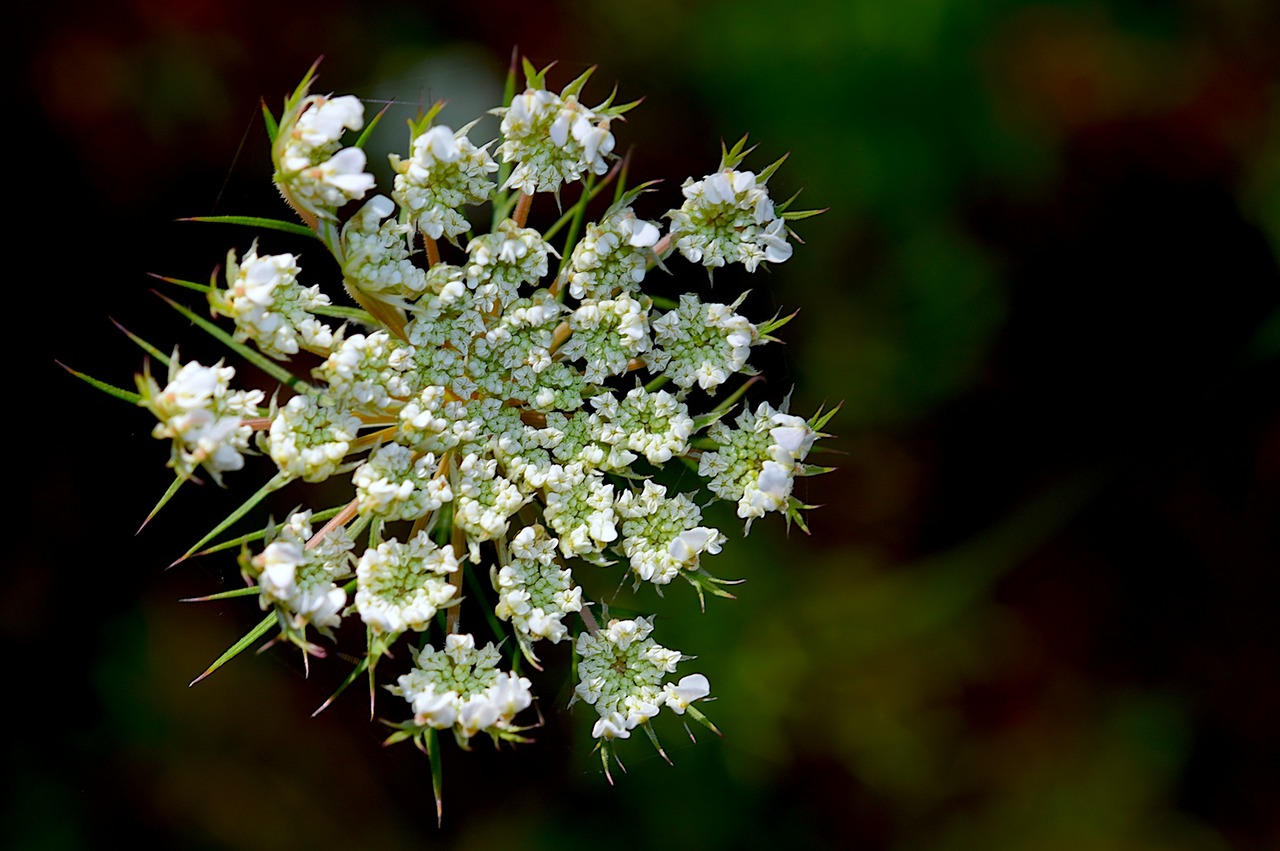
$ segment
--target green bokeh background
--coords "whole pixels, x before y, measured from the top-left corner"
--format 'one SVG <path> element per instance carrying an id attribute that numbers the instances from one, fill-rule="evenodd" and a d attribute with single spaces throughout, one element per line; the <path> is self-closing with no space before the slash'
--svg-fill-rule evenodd
<path id="1" fill-rule="evenodd" d="M 21 104 L 11 131 L 10 330 L 19 390 L 6 404 L 14 445 L 2 626 L 11 661 L 2 845 L 17 849 L 105 847 L 109 835 L 175 848 L 813 848 L 1223 851 L 1280 848 L 1280 271 L 1280 16 L 1271 0 L 889 1 L 412 4 L 133 1 L 29 7 L 15 21 Z M 757 352 L 770 381 L 756 395 L 805 413 L 844 400 L 825 459 L 840 469 L 801 486 L 814 511 L 808 538 L 771 517 L 715 558 L 714 572 L 747 581 L 701 615 L 686 588 L 636 604 L 656 612 L 662 642 L 695 655 L 719 699 L 706 708 L 727 736 L 690 743 L 678 725 L 658 725 L 676 767 L 633 740 L 612 788 L 599 773 L 582 708 L 566 713 L 565 671 L 554 664 L 537 680 L 548 720 L 533 745 L 514 752 L 446 752 L 446 821 L 436 829 L 426 759 L 407 746 L 385 749 L 358 696 L 310 718 L 341 676 L 342 661 L 318 664 L 306 680 L 296 659 L 277 650 L 243 658 L 191 689 L 185 684 L 258 619 L 252 604 L 183 605 L 177 599 L 217 591 L 235 567 L 212 559 L 163 568 L 250 491 L 250 477 L 186 492 L 138 537 L 133 530 L 170 481 L 146 415 L 101 396 L 57 368 L 55 359 L 127 386 L 140 354 L 107 320 L 202 360 L 219 354 L 149 293 L 152 272 L 199 280 L 252 235 L 173 219 L 192 214 L 279 215 L 257 101 L 275 107 L 321 53 L 320 89 L 392 102 L 376 151 L 401 148 L 400 128 L 420 102 L 449 98 L 443 120 L 458 126 L 496 103 L 513 46 L 562 84 L 598 64 L 588 95 L 646 99 L 615 131 L 621 148 L 634 145 L 633 179 L 666 179 L 647 216 L 674 206 L 680 180 L 714 168 L 721 143 L 751 133 L 754 168 L 791 152 L 770 188 L 829 212 L 795 226 L 805 244 L 767 275 L 716 274 L 717 295 L 750 288 L 754 319 L 800 307 L 780 346 Z"/>

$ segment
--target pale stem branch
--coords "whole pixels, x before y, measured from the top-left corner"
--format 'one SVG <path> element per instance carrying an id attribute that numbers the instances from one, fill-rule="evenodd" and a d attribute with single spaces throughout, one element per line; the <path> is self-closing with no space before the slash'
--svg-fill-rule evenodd
<path id="1" fill-rule="evenodd" d="M 522 192 L 519 198 L 512 216 L 515 223 L 520 227 L 525 227 L 528 217 L 533 197 L 532 194 Z"/>
<path id="2" fill-rule="evenodd" d="M 346 524 L 356 515 L 359 501 L 358 497 L 344 507 L 342 511 L 329 520 L 323 528 L 312 536 L 305 546 L 307 550 L 313 549 L 330 532 Z"/>
<path id="3" fill-rule="evenodd" d="M 583 607 L 579 610 L 579 614 L 585 625 L 589 634 L 594 635 L 599 631 L 599 625 L 587 605 L 583 605 Z"/>

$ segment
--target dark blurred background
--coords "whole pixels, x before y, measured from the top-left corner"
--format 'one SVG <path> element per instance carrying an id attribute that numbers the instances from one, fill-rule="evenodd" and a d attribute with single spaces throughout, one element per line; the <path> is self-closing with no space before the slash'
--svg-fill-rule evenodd
<path id="1" fill-rule="evenodd" d="M 10 26 L 21 83 L 9 148 L 14 167 L 11 341 L 27 350 L 7 412 L 16 456 L 1 616 L 8 666 L 4 848 L 103 848 L 109 834 L 176 849 L 719 847 L 1250 851 L 1280 848 L 1280 79 L 1280 20 L 1273 0 L 995 0 L 457 3 L 134 2 L 28 4 Z M 244 657 L 191 689 L 186 684 L 261 616 L 252 603 L 179 604 L 236 577 L 229 555 L 163 568 L 266 477 L 260 465 L 218 487 L 188 488 L 138 537 L 133 532 L 171 480 L 148 415 L 103 396 L 59 369 L 53 359 L 127 387 L 143 356 L 108 320 L 206 363 L 219 352 L 152 294 L 149 272 L 201 280 L 254 235 L 243 228 L 175 222 L 193 214 L 285 214 L 273 191 L 258 98 L 275 109 L 320 54 L 319 90 L 396 101 L 372 150 L 399 151 L 416 104 L 449 97 L 443 120 L 457 127 L 496 103 L 513 46 L 551 72 L 553 88 L 598 63 L 587 97 L 646 98 L 615 134 L 634 153 L 632 178 L 667 180 L 640 211 L 655 219 L 678 202 L 679 181 L 714 169 L 721 141 L 752 134 L 755 169 L 791 151 L 770 188 L 828 213 L 795 225 L 806 244 L 769 275 L 716 274 L 715 294 L 751 289 L 755 319 L 800 307 L 782 346 L 757 354 L 771 378 L 754 399 L 792 398 L 800 414 L 843 400 L 824 461 L 840 468 L 801 487 L 813 504 L 810 537 L 769 517 L 709 565 L 718 575 L 745 578 L 736 602 L 712 599 L 701 616 L 687 588 L 643 597 L 665 643 L 696 655 L 719 700 L 706 708 L 727 736 L 689 743 L 677 724 L 657 725 L 676 767 L 633 739 L 610 788 L 591 752 L 589 712 L 567 712 L 563 655 L 537 680 L 548 717 L 534 744 L 512 752 L 446 750 L 444 828 L 436 829 L 426 759 L 407 745 L 386 749 L 359 693 L 310 718 L 346 670 L 341 659 L 318 664 L 306 680 L 295 656 L 277 649 Z M 264 251 L 302 250 L 303 269 L 317 247 L 266 235 Z M 689 288 L 706 281 L 681 263 Z"/>

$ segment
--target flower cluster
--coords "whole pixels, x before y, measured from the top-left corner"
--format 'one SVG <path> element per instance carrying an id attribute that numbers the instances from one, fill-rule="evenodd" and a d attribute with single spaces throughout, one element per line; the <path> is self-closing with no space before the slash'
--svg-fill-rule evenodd
<path id="1" fill-rule="evenodd" d="M 451 634 L 445 637 L 445 647 L 439 651 L 427 644 L 417 655 L 415 667 L 388 689 L 411 704 L 416 726 L 437 729 L 452 729 L 463 747 L 475 733 L 486 732 L 496 738 L 506 738 L 520 729 L 513 724 L 513 717 L 532 704 L 529 679 L 496 669 L 501 655 L 492 643 L 477 651 L 472 635 Z"/>
<path id="2" fill-rule="evenodd" d="M 208 368 L 196 362 L 180 363 L 175 353 L 169 364 L 169 379 L 163 390 L 148 372 L 138 377 L 139 402 L 150 410 L 159 420 L 152 433 L 155 438 L 173 440 L 170 464 L 182 478 L 188 477 L 202 467 L 215 481 L 221 482 L 221 472 L 242 469 L 252 429 L 244 420 L 256 417 L 263 395 L 261 391 L 232 391 L 229 386 L 236 370 L 220 362 Z"/>
<path id="3" fill-rule="evenodd" d="M 703 512 L 711 502 L 727 500 L 747 524 L 771 512 L 802 525 L 804 504 L 792 494 L 796 477 L 824 471 L 805 462 L 833 410 L 804 419 L 763 402 L 727 421 L 750 386 L 748 357 L 790 318 L 754 323 L 738 313 L 746 295 L 723 305 L 689 293 L 673 301 L 645 293 L 646 277 L 679 256 L 707 267 L 785 262 L 790 254 L 788 222 L 812 214 L 775 205 L 765 184 L 782 160 L 756 174 L 740 169 L 746 140 L 724 151 L 717 171 L 684 184 L 684 205 L 668 213 L 669 227 L 641 215 L 639 203 L 652 186 L 611 187 L 612 205 L 596 198 L 621 178 L 610 124 L 635 104 L 586 106 L 578 99 L 589 72 L 555 94 L 526 62 L 526 89 L 498 110 L 498 143 L 473 144 L 474 122 L 457 131 L 435 121 L 440 105 L 409 123 L 409 155 L 391 158 L 396 183 L 388 195 L 377 195 L 360 146 L 343 146 L 346 133 L 364 128 L 364 105 L 354 97 L 310 95 L 311 73 L 287 101 L 278 123 L 268 115 L 276 186 L 322 247 L 309 253 L 266 253 L 257 242 L 229 260 L 225 286 L 182 283 L 206 291 L 213 320 L 174 306 L 280 384 L 264 410 L 264 392 L 231 390 L 232 367 L 179 362 L 146 345 L 170 370 L 164 387 L 145 372 L 135 394 L 110 388 L 156 414 L 155 437 L 171 441 L 175 488 L 202 469 L 215 479 L 244 466 L 252 441 L 275 466 L 275 476 L 188 552 L 188 557 L 228 530 L 269 492 L 296 482 L 351 482 L 343 502 L 297 510 L 283 524 L 236 537 L 243 576 L 269 618 L 237 650 L 271 629 L 308 655 L 322 655 L 311 634 L 336 642 L 352 627 L 364 636 L 363 669 L 375 695 L 375 667 L 402 666 L 389 691 L 409 704 L 392 740 L 411 738 L 430 754 L 439 790 L 437 731 L 452 730 L 464 748 L 476 733 L 522 742 L 534 696 L 519 666 L 540 664 L 539 644 L 577 659 L 576 697 L 598 713 L 592 728 L 607 769 L 614 743 L 640 727 L 657 744 L 651 722 L 664 707 L 714 728 L 693 704 L 712 694 L 705 674 L 671 678 L 686 655 L 656 643 L 649 617 L 607 618 L 609 588 L 584 589 L 577 569 L 584 560 L 658 592 L 683 578 L 705 607 L 704 592 L 730 597 L 707 567 L 729 539 Z M 530 212 L 544 192 L 556 195 L 541 211 L 557 223 L 537 228 Z M 421 633 L 416 654 L 390 653 L 407 633 Z M 562 216 L 558 206 L 563 189 L 580 181 L 582 191 Z M 347 304 L 321 292 L 320 282 L 338 278 Z M 463 618 L 495 633 L 482 650 Z M 483 214 L 493 218 L 487 233 L 470 233 Z"/>
<path id="4" fill-rule="evenodd" d="M 707 697 L 710 692 L 708 680 L 700 673 L 684 677 L 677 683 L 663 682 L 666 676 L 675 672 L 677 664 L 688 657 L 657 644 L 650 636 L 653 630 L 652 620 L 641 617 L 633 620 L 611 620 L 606 628 L 580 635 L 577 644 L 580 679 L 574 695 L 595 707 L 599 717 L 593 729 L 593 736 L 604 739 L 627 738 L 637 726 L 648 723 L 665 705 L 678 714 L 685 714 L 693 700 Z"/>

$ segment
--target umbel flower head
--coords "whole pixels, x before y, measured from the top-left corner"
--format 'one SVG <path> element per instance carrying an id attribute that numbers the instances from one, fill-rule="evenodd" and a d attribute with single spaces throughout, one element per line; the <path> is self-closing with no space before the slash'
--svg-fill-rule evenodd
<path id="1" fill-rule="evenodd" d="M 771 343 L 790 318 L 748 319 L 744 292 L 727 299 L 689 291 L 673 301 L 650 294 L 651 274 L 678 275 L 681 260 L 709 270 L 738 264 L 746 273 L 790 258 L 791 223 L 812 214 L 775 201 L 768 185 L 783 160 L 749 172 L 745 139 L 726 149 L 710 174 L 686 180 L 665 224 L 644 212 L 652 183 L 627 188 L 614 132 L 633 104 L 583 101 L 590 70 L 556 93 L 527 61 L 523 88 L 494 110 L 496 139 L 478 119 L 459 128 L 437 122 L 441 104 L 409 120 L 405 152 L 390 155 L 395 184 L 379 195 L 359 136 L 373 125 L 356 96 L 313 94 L 314 66 L 276 116 L 265 110 L 276 188 L 302 222 L 232 217 L 205 220 L 258 225 L 273 234 L 231 248 L 224 273 L 205 283 L 164 279 L 203 293 L 209 316 L 171 300 L 176 311 L 276 386 L 273 391 L 234 388 L 238 370 L 221 360 L 207 366 L 133 337 L 167 372 L 163 382 L 145 365 L 133 392 L 76 374 L 155 415 L 154 437 L 170 442 L 174 482 L 152 515 L 186 482 L 242 470 L 253 453 L 275 472 L 182 556 L 237 547 L 245 588 L 212 597 L 254 596 L 266 617 L 203 675 L 270 633 L 310 658 L 337 644 L 334 665 L 356 658 L 341 688 L 367 675 L 372 712 L 390 714 L 391 741 L 412 740 L 429 755 L 439 803 L 442 759 L 438 734 L 447 729 L 464 749 L 482 732 L 496 744 L 524 742 L 544 711 L 521 667 L 576 663 L 575 701 L 595 711 L 585 729 L 597 741 L 606 774 L 619 742 L 641 729 L 660 751 L 654 720 L 677 715 L 716 729 L 699 708 L 714 692 L 705 673 L 676 670 L 695 658 L 661 644 L 651 616 L 608 616 L 614 589 L 628 579 L 643 596 L 687 583 L 703 609 L 706 595 L 732 598 L 711 570 L 728 541 L 722 518 L 736 514 L 744 528 L 772 513 L 805 527 L 797 480 L 826 470 L 807 461 L 834 410 L 804 418 L 764 399 L 747 406 L 753 348 Z M 296 489 L 300 506 L 281 523 L 248 519 L 269 492 Z M 616 576 L 597 588 L 584 581 L 584 561 Z M 316 497 L 346 486 L 345 498 Z"/>

